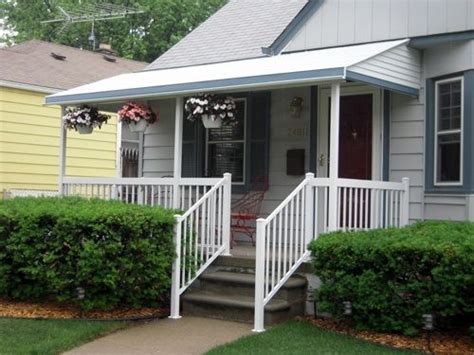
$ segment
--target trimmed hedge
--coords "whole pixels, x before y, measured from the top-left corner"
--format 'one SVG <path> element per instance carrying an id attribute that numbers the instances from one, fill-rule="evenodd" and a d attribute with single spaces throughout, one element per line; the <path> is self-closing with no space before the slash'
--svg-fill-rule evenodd
<path id="1" fill-rule="evenodd" d="M 70 198 L 20 198 L 0 202 L 0 297 L 18 300 L 53 300 L 77 304 L 84 310 L 100 309 L 106 310 L 121 306 L 141 307 L 162 305 L 170 288 L 171 266 L 174 259 L 173 230 L 174 222 L 173 211 L 156 208 L 129 205 L 119 202 Z M 82 288 L 86 298 L 78 301 L 78 292 Z"/>
<path id="2" fill-rule="evenodd" d="M 319 311 L 331 313 L 336 318 L 343 318 L 343 302 L 348 301 L 352 303 L 352 319 L 358 328 L 403 333 L 407 335 L 415 335 L 422 327 L 422 315 L 428 313 L 435 314 L 438 327 L 447 327 L 456 322 L 474 319 L 474 223 L 436 222 L 424 222 L 402 229 L 378 230 L 364 232 L 346 233 L 340 232 L 324 235 L 311 243 L 310 248 L 312 252 L 315 271 L 322 281 L 322 286 L 316 293 Z"/>

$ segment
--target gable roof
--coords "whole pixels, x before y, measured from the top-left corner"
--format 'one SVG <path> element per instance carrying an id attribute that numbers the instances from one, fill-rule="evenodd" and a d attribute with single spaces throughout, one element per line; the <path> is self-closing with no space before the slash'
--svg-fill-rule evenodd
<path id="1" fill-rule="evenodd" d="M 290 24 L 293 20 L 308 4 L 308 0 L 230 0 L 228 4 L 223 7 L 202 24 L 146 68 L 148 70 L 161 69 L 213 63 L 263 57 L 262 48 L 271 46 Z"/>
<path id="2" fill-rule="evenodd" d="M 147 63 L 113 57 L 115 62 L 104 60 L 104 54 L 48 42 L 32 40 L 7 48 L 0 49 L 0 86 L 2 81 L 7 83 L 29 85 L 56 90 L 68 89 L 106 78 L 121 74 L 139 71 L 143 69 Z M 66 57 L 64 60 L 55 59 L 51 53 Z"/>

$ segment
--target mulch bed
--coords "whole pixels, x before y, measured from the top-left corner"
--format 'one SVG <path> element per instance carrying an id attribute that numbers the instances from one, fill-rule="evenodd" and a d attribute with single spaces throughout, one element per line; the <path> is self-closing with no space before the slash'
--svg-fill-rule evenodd
<path id="1" fill-rule="evenodd" d="M 0 318 L 46 319 L 76 319 L 99 320 L 123 320 L 128 321 L 153 319 L 166 317 L 170 312 L 166 309 L 159 308 L 123 309 L 119 309 L 108 311 L 92 311 L 84 312 L 72 305 L 57 304 L 53 302 L 37 303 L 9 301 L 0 299 Z"/>
<path id="2" fill-rule="evenodd" d="M 430 345 L 428 347 L 428 334 L 424 333 L 417 337 L 408 337 L 403 335 L 379 333 L 371 331 L 358 331 L 354 329 L 347 324 L 330 319 L 325 319 L 321 318 L 315 319 L 312 317 L 305 317 L 300 319 L 307 321 L 316 326 L 342 334 L 353 336 L 371 342 L 389 346 L 396 348 L 413 350 L 435 354 L 474 354 L 474 342 L 472 338 L 466 334 L 459 331 L 441 332 L 435 331 L 432 333 Z"/>

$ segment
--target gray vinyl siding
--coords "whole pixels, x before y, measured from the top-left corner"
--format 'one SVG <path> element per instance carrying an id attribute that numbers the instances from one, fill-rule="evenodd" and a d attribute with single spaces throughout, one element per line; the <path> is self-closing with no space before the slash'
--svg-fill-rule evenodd
<path id="1" fill-rule="evenodd" d="M 474 220 L 474 216 L 469 216 L 470 212 L 468 208 L 470 197 L 469 195 L 441 195 L 425 194 L 425 219 L 430 220 L 451 220 L 455 221 Z"/>
<path id="2" fill-rule="evenodd" d="M 470 0 L 323 0 L 322 4 L 316 13 L 311 16 L 288 45 L 285 51 L 295 51 L 385 40 L 422 36 L 444 33 L 465 31 L 474 29 L 474 1 Z"/>
<path id="3" fill-rule="evenodd" d="M 424 189 L 424 120 L 425 114 L 423 100 L 423 89 L 419 99 L 395 93 L 391 94 L 390 152 L 389 175 L 391 181 L 399 181 L 404 177 L 410 178 L 410 220 L 413 221 L 423 219 L 422 209 Z"/>
<path id="4" fill-rule="evenodd" d="M 454 42 L 426 49 L 424 54 L 425 76 L 427 78 L 432 78 L 451 74 L 474 68 L 474 40 L 469 41 Z"/>
<path id="5" fill-rule="evenodd" d="M 175 116 L 175 100 L 151 101 L 151 105 L 155 112 L 159 112 L 160 116 L 159 122 L 148 127 L 147 131 L 144 135 L 144 146 L 143 177 L 160 177 L 173 175 L 174 151 L 174 138 Z"/>
<path id="6" fill-rule="evenodd" d="M 375 57 L 351 67 L 348 70 L 371 77 L 410 87 L 419 87 L 421 80 L 421 58 L 420 51 L 415 49 L 409 48 L 405 45 L 403 45 L 392 49 Z"/>
<path id="7" fill-rule="evenodd" d="M 305 149 L 306 160 L 305 165 L 305 171 L 308 171 L 309 151 L 309 139 L 307 135 L 309 131 L 310 113 L 310 87 L 303 88 L 296 88 L 276 90 L 272 91 L 272 103 L 271 112 L 270 135 L 269 190 L 266 195 L 265 200 L 262 206 L 262 213 L 266 215 L 272 212 L 288 195 L 304 178 L 304 176 L 288 176 L 286 173 L 286 154 L 289 149 Z M 304 108 L 300 117 L 296 118 L 292 117 L 289 112 L 289 105 L 293 97 L 298 96 L 303 97 L 304 103 Z M 296 130 L 299 132 L 304 132 L 302 136 L 290 134 L 290 130 Z"/>

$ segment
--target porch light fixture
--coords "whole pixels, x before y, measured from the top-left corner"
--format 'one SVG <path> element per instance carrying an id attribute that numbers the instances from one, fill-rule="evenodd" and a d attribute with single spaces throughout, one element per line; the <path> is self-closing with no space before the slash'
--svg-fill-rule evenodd
<path id="1" fill-rule="evenodd" d="M 296 96 L 292 98 L 292 100 L 289 107 L 290 114 L 295 118 L 299 118 L 301 115 L 303 109 L 303 105 L 304 101 L 302 97 Z"/>
<path id="2" fill-rule="evenodd" d="M 352 315 L 352 303 L 349 301 L 345 301 L 347 302 L 343 302 L 344 310 L 344 315 L 346 316 L 348 316 Z"/>

